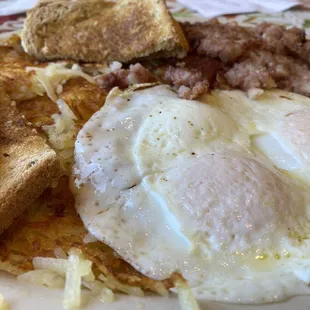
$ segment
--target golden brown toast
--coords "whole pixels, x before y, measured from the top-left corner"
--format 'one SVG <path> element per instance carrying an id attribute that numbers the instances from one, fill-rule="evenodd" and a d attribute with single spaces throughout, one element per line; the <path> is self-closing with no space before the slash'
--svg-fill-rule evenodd
<path id="1" fill-rule="evenodd" d="M 46 188 L 55 184 L 59 178 L 61 173 L 59 161 L 55 152 L 46 144 L 44 139 L 39 136 L 36 131 L 26 124 L 24 119 L 18 112 L 14 104 L 5 92 L 3 87 L 0 83 L 0 177 L 0 234 L 14 221 Z"/>
<path id="2" fill-rule="evenodd" d="M 150 55 L 171 57 L 175 56 L 184 57 L 189 47 L 180 25 L 171 17 L 164 0 L 120 0 L 115 2 L 99 0 L 78 0 L 74 1 L 66 0 L 46 0 L 40 2 L 35 8 L 28 12 L 22 36 L 23 48 L 30 54 L 41 60 L 70 59 L 79 61 L 103 63 L 109 61 L 129 62 L 134 59 L 142 58 Z"/>

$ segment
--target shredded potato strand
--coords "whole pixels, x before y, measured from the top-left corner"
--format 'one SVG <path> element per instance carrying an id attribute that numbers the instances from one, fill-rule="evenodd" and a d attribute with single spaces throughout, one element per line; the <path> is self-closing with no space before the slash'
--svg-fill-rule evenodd
<path id="1" fill-rule="evenodd" d="M 89 233 L 84 237 L 83 241 L 85 244 L 90 243 L 98 241 L 97 240 L 94 236 Z"/>
<path id="2" fill-rule="evenodd" d="M 158 282 L 154 287 L 156 289 L 156 293 L 161 296 L 166 297 L 170 296 L 169 295 L 169 292 L 165 286 L 162 282 Z"/>
<path id="3" fill-rule="evenodd" d="M 4 299 L 4 298 L 2 294 L 0 294 L 0 310 L 8 310 L 10 309 L 9 305 Z"/>
<path id="4" fill-rule="evenodd" d="M 60 158 L 61 164 L 63 168 L 68 174 L 71 173 L 71 165 L 74 161 L 73 157 L 74 149 L 75 137 L 77 133 L 76 122 L 76 117 L 73 112 L 64 100 L 59 99 L 56 102 L 61 113 L 62 114 L 53 114 L 52 118 L 55 124 L 42 126 L 42 128 L 48 136 L 49 141 L 53 147 L 57 152 Z"/>
<path id="5" fill-rule="evenodd" d="M 197 301 L 192 292 L 186 281 L 180 277 L 181 278 L 177 278 L 174 282 L 175 288 L 176 289 L 180 304 L 182 310 L 200 310 L 200 308 Z"/>
<path id="6" fill-rule="evenodd" d="M 114 277 L 111 275 L 110 275 L 107 277 L 101 274 L 98 278 L 105 283 L 107 287 L 113 290 L 118 290 L 127 294 L 139 297 L 143 297 L 144 295 L 144 293 L 141 288 L 132 286 L 126 285 L 120 282 Z"/>
<path id="7" fill-rule="evenodd" d="M 47 258 L 39 257 L 35 257 L 33 260 L 33 265 L 35 269 L 47 269 L 55 272 L 61 275 L 65 275 L 66 273 L 67 268 L 69 264 L 68 260 L 64 259 Z"/>
<path id="8" fill-rule="evenodd" d="M 68 269 L 70 265 L 70 261 L 66 259 L 51 258 L 35 257 L 33 260 L 34 269 L 49 270 L 53 271 L 60 275 L 66 275 Z M 94 281 L 95 277 L 93 273 L 91 268 L 92 264 L 92 262 L 87 260 L 84 260 L 79 257 L 80 261 L 79 264 L 79 268 L 81 273 L 85 280 L 90 281 Z M 74 255 L 77 256 L 79 255 Z"/>
<path id="9" fill-rule="evenodd" d="M 85 259 L 81 250 L 74 248 L 70 248 L 67 259 L 63 258 L 57 258 L 35 257 L 33 261 L 34 270 L 28 272 L 18 276 L 18 281 L 26 281 L 38 285 L 56 288 L 64 288 L 64 292 L 63 307 L 66 309 L 80 309 L 82 293 L 82 286 L 90 290 L 91 294 L 99 296 L 101 302 L 106 303 L 114 302 L 114 297 L 113 288 L 127 293 L 131 295 L 139 296 L 143 296 L 143 291 L 137 287 L 131 287 L 123 284 L 113 277 L 104 277 L 103 274 L 101 278 L 104 282 L 96 280 L 93 272 L 92 271 L 92 262 Z M 58 252 L 61 257 L 66 257 L 67 254 L 60 248 L 56 248 L 55 251 Z M 2 305 L 7 305 L 0 294 L 0 310 L 8 310 L 8 308 L 1 308 Z"/>
<path id="10" fill-rule="evenodd" d="M 80 267 L 80 259 L 78 256 L 74 255 L 69 255 L 68 261 L 69 263 L 66 274 L 66 279 L 63 305 L 65 309 L 73 309 L 80 308 L 81 302 L 81 283 L 82 279 Z"/>
<path id="11" fill-rule="evenodd" d="M 79 66 L 75 64 L 70 68 L 66 68 L 67 63 L 50 63 L 47 67 L 43 68 L 33 67 L 27 67 L 26 70 L 27 72 L 34 71 L 36 74 L 36 78 L 39 84 L 41 84 L 49 98 L 55 102 L 57 101 L 57 97 L 59 86 L 63 84 L 72 77 L 82 77 L 91 83 L 95 83 L 94 79 L 89 75 L 83 72 Z"/>
<path id="12" fill-rule="evenodd" d="M 114 294 L 112 290 L 106 287 L 102 288 L 102 289 L 100 293 L 100 301 L 104 303 L 110 303 L 114 301 Z"/>
<path id="13" fill-rule="evenodd" d="M 55 248 L 54 251 L 55 257 L 59 259 L 67 259 L 68 256 L 67 255 L 64 251 L 63 249 L 58 247 L 59 248 Z"/>
<path id="14" fill-rule="evenodd" d="M 52 288 L 64 288 L 65 284 L 65 278 L 61 276 L 55 272 L 51 270 L 33 270 L 20 275 L 17 278 L 18 281 L 27 282 L 29 282 L 33 284 L 38 285 L 44 286 Z"/>
<path id="15" fill-rule="evenodd" d="M 106 291 L 109 294 L 105 289 L 106 289 L 102 282 L 95 280 L 95 276 L 92 271 L 92 262 L 85 259 L 82 253 L 79 249 L 71 248 L 67 259 L 36 257 L 33 260 L 33 265 L 36 270 L 27 273 L 20 276 L 20 280 L 24 280 L 36 284 L 52 287 L 65 287 L 63 305 L 65 309 L 79 309 L 81 302 L 81 289 L 82 285 L 90 290 L 95 294 L 102 294 L 102 291 Z M 111 294 L 105 299 L 111 300 Z M 64 252 L 62 255 L 66 255 Z"/>
<path id="16" fill-rule="evenodd" d="M 90 281 L 82 280 L 82 285 L 88 289 L 94 294 L 96 295 L 100 294 L 101 291 L 105 286 L 102 282 L 97 280 L 93 281 Z"/>

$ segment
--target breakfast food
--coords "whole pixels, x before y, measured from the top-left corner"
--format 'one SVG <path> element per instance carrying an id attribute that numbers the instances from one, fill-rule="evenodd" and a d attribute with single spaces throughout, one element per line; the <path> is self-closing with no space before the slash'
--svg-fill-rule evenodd
<path id="1" fill-rule="evenodd" d="M 207 22 L 207 23 L 192 25 L 187 23 L 182 26 L 188 39 L 195 48 L 198 55 L 221 59 L 225 67 L 222 73 L 225 83 L 234 89 L 236 88 L 246 90 L 253 88 L 271 89 L 278 88 L 306 95 L 309 95 L 308 85 L 310 77 L 309 70 L 309 52 L 310 46 L 309 42 L 306 38 L 305 31 L 295 27 L 288 29 L 284 26 L 266 23 L 261 24 L 255 27 L 242 27 L 236 24 L 224 25 L 217 22 Z"/>
<path id="2" fill-rule="evenodd" d="M 0 237 L 0 269 L 7 271 L 17 276 L 26 274 L 19 279 L 26 279 L 39 283 L 45 280 L 44 285 L 59 285 L 47 280 L 51 277 L 50 270 L 46 276 L 36 274 L 32 275 L 27 273 L 35 268 L 33 260 L 38 257 L 57 258 L 59 252 L 66 256 L 70 249 L 74 247 L 80 249 L 85 257 L 93 262 L 93 270 L 96 276 L 106 276 L 114 285 L 114 290 L 133 294 L 137 291 L 141 293 L 141 289 L 154 292 L 161 295 L 167 295 L 167 289 L 172 286 L 172 281 L 155 281 L 141 274 L 118 256 L 109 246 L 97 241 L 89 235 L 75 210 L 73 197 L 69 188 L 69 176 L 63 176 L 59 181 L 57 187 L 46 190 Z M 0 47 L 0 53 L 2 57 L 2 63 L 6 69 L 2 76 L 3 80 L 9 81 L 6 73 L 10 71 L 10 77 L 13 81 L 13 85 L 7 82 L 4 87 L 11 87 L 19 83 L 15 95 L 19 95 L 20 100 L 16 100 L 16 107 L 24 116 L 26 122 L 30 122 L 41 134 L 45 134 L 49 141 L 57 152 L 63 164 L 63 159 L 72 162 L 73 148 L 76 133 L 90 117 L 95 112 L 104 104 L 107 93 L 97 85 L 78 75 L 79 71 L 70 69 L 71 65 L 41 63 L 39 67 L 35 60 L 23 52 L 20 48 L 18 39 L 16 37 L 13 45 Z M 31 98 L 23 95 L 23 91 L 29 86 L 21 76 L 27 76 L 32 78 L 31 89 L 41 90 L 39 93 L 33 92 Z M 62 138 L 68 122 L 72 117 L 72 111 L 74 115 L 74 125 L 72 134 L 68 132 L 69 139 L 65 145 Z M 47 89 L 57 95 L 56 103 L 47 94 Z M 69 157 L 61 158 L 62 152 L 66 154 L 69 149 Z M 54 140 L 50 137 L 58 138 L 58 144 L 53 144 Z M 95 65 L 88 69 L 97 70 Z M 67 174 L 72 172 L 68 170 L 62 172 Z M 99 69 L 105 70 L 105 66 L 100 66 Z M 57 88 L 62 90 L 57 93 Z"/>
<path id="3" fill-rule="evenodd" d="M 23 45 L 26 52 L 40 60 L 69 59 L 78 61 L 103 63 L 110 61 L 128 62 L 138 58 L 154 55 L 158 57 L 173 56 L 184 57 L 188 49 L 188 44 L 179 25 L 170 15 L 163 0 L 151 0 L 141 1 L 137 0 L 111 1 L 94 0 L 90 1 L 81 0 L 75 1 L 61 0 L 59 1 L 43 1 L 36 7 L 29 12 L 22 35 Z"/>
<path id="4" fill-rule="evenodd" d="M 30 99 L 36 96 L 41 93 L 41 90 L 35 82 L 34 75 L 32 72 L 26 72 L 25 68 L 28 66 L 33 65 L 34 59 L 32 58 L 23 51 L 20 44 L 20 40 L 19 36 L 15 35 L 8 40 L 4 40 L 0 41 L 0 60 L 1 64 L 0 79 L 6 92 L 9 96 L 11 100 L 19 101 L 22 100 Z"/>
<path id="5" fill-rule="evenodd" d="M 309 294 L 308 281 L 302 275 L 309 266 L 308 254 L 309 212 L 307 145 L 310 99 L 291 94 L 271 92 L 258 101 L 252 101 L 239 91 L 215 92 L 200 101 L 183 101 L 166 85 L 133 92 L 115 89 L 110 92 L 103 108 L 92 116 L 79 133 L 75 147 L 75 198 L 77 210 L 89 232 L 97 238 L 112 247 L 122 257 L 142 273 L 155 280 L 163 280 L 171 277 L 174 272 L 180 272 L 198 297 L 223 301 L 248 303 L 269 302 L 289 297 L 297 293 Z M 263 142 L 257 142 L 260 136 L 274 138 L 267 147 L 271 150 L 275 149 L 273 156 L 269 156 Z M 285 156 L 289 158 L 278 169 L 276 160 Z M 290 98 L 280 98 L 285 94 Z M 291 166 L 291 162 L 300 164 Z"/>
<path id="6" fill-rule="evenodd" d="M 45 189 L 56 184 L 61 173 L 59 161 L 54 150 L 47 145 L 44 139 L 37 134 L 36 130 L 31 128 L 17 111 L 15 101 L 11 102 L 10 97 L 4 92 L 4 88 L 0 83 L 0 115 L 1 119 L 0 132 L 0 168 L 1 172 L 0 177 L 0 233 L 2 233 L 36 198 L 40 196 Z"/>
<path id="7" fill-rule="evenodd" d="M 290 29 L 280 25 L 265 23 L 252 27 L 242 27 L 236 24 L 222 24 L 215 20 L 196 24 L 185 23 L 181 24 L 183 30 L 190 44 L 190 50 L 187 56 L 181 60 L 172 59 L 156 62 L 143 62 L 144 66 L 150 71 L 163 83 L 172 85 L 182 98 L 193 99 L 205 93 L 211 89 L 240 89 L 247 91 L 254 89 L 283 89 L 309 96 L 309 83 L 310 79 L 309 60 L 309 42 L 306 38 L 305 31 L 294 27 Z M 106 76 L 102 78 L 106 81 L 112 81 Z M 113 82 L 111 86 L 122 86 Z"/>
<path id="8" fill-rule="evenodd" d="M 75 210 L 74 203 L 74 198 L 69 188 L 69 182 L 68 177 L 64 176 L 59 181 L 57 187 L 46 190 L 41 197 L 34 202 L 21 217 L 18 218 L 3 234 L 0 240 L 0 269 L 5 270 L 15 275 L 21 275 L 34 269 L 33 260 L 37 257 L 64 258 L 71 248 L 74 247 L 81 250 L 85 258 L 93 262 L 93 271 L 96 276 L 102 274 L 107 277 L 115 278 L 123 284 L 147 290 L 152 291 L 158 294 L 165 294 L 167 288 L 172 286 L 171 281 L 155 281 L 141 274 L 118 256 L 115 253 L 110 247 L 92 237 L 89 236 L 87 231 Z M 59 256 L 58 251 L 63 255 Z"/>
<path id="9" fill-rule="evenodd" d="M 3 66 L 0 76 L 4 89 L 16 104 L 17 110 L 45 137 L 60 159 L 63 174 L 56 187 L 47 189 L 0 237 L 0 268 L 18 276 L 18 280 L 64 289 L 64 306 L 71 309 L 81 306 L 81 286 L 105 302 L 113 301 L 113 291 L 143 297 L 143 291 L 150 291 L 166 297 L 169 291 L 177 292 L 184 309 L 200 309 L 195 298 L 242 303 L 264 303 L 278 301 L 299 294 L 309 294 L 309 193 L 309 135 L 310 103 L 309 98 L 288 92 L 293 91 L 308 96 L 308 43 L 302 30 L 267 24 L 251 28 L 243 28 L 235 24 L 224 25 L 214 21 L 200 24 L 181 24 L 186 38 L 161 1 L 88 1 L 55 1 L 45 0 L 29 13 L 22 36 L 26 54 L 17 36 L 0 45 L 0 59 Z"/>

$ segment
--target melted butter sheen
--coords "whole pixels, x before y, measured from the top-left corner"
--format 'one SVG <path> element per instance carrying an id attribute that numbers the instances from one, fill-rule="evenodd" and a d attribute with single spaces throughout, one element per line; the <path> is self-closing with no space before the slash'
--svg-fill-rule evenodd
<path id="1" fill-rule="evenodd" d="M 281 117 L 273 117 L 269 122 L 264 119 L 265 115 L 273 115 L 271 104 L 249 103 L 240 92 L 223 92 L 215 93 L 205 99 L 210 104 L 179 99 L 166 85 L 152 88 L 129 93 L 115 89 L 109 94 L 105 106 L 90 119 L 79 133 L 75 148 L 75 178 L 76 208 L 89 232 L 109 245 L 138 270 L 155 279 L 166 279 L 174 272 L 181 272 L 199 298 L 246 303 L 268 302 L 283 299 L 296 294 L 309 294 L 309 289 L 307 285 L 310 263 L 309 246 L 306 239 L 309 234 L 308 208 L 310 200 L 304 183 L 293 177 L 296 169 L 306 168 L 300 151 L 293 149 L 294 141 L 274 150 L 270 159 L 268 153 L 256 152 L 251 142 L 253 135 L 274 134 L 285 142 L 290 137 L 281 135 Z M 285 174 L 275 168 L 272 161 L 282 149 L 296 157 L 297 166 L 291 165 L 289 173 Z M 301 105 L 310 105 L 309 101 L 302 101 Z M 286 111 L 290 107 L 283 102 Z M 296 172 L 301 180 L 303 174 Z M 301 126 L 298 132 L 305 132 Z"/>

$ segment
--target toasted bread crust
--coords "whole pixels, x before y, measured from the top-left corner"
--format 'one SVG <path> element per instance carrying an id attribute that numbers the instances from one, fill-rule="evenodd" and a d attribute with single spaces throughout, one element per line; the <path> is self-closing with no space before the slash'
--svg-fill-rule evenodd
<path id="1" fill-rule="evenodd" d="M 25 124 L 24 120 L 10 100 L 0 85 L 0 172 L 0 234 L 4 230 L 47 188 L 56 183 L 61 173 L 59 161 L 56 154 L 45 142 L 38 134 Z"/>
<path id="2" fill-rule="evenodd" d="M 127 62 L 154 54 L 167 57 L 178 56 L 183 57 L 189 49 L 188 44 L 181 28 L 171 16 L 166 7 L 164 0 L 122 0 L 115 2 L 96 0 L 79 0 L 75 1 L 65 0 L 58 0 L 54 1 L 46 0 L 39 3 L 35 8 L 28 12 L 22 36 L 23 45 L 26 51 L 40 60 L 71 59 L 79 61 L 103 63 L 109 61 Z"/>

